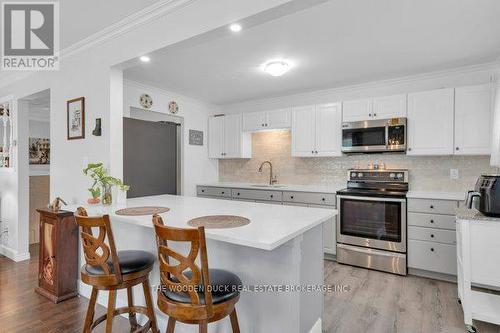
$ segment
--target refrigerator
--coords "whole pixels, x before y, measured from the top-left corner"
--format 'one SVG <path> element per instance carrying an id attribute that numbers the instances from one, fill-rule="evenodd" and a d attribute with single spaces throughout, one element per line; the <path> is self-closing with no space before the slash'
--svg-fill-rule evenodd
<path id="1" fill-rule="evenodd" d="M 165 194 L 180 195 L 180 134 L 181 136 L 180 124 L 174 122 L 162 121 L 150 121 L 124 117 L 123 122 L 123 182 L 131 187 L 126 196 L 130 198 Z"/>

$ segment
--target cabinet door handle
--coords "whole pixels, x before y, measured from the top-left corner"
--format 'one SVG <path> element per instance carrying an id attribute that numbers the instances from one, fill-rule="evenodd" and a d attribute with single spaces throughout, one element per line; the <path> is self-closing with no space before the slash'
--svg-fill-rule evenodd
<path id="1" fill-rule="evenodd" d="M 372 115 L 373 114 L 369 113 L 369 117 L 372 117 Z"/>
<path id="2" fill-rule="evenodd" d="M 325 198 L 322 198 L 323 203 L 325 200 Z"/>
<path id="3" fill-rule="evenodd" d="M 430 237 L 433 238 L 434 238 L 434 234 L 431 234 Z"/>
<path id="4" fill-rule="evenodd" d="M 225 194 L 224 190 L 223 192 L 222 190 L 221 194 Z"/>
<path id="5" fill-rule="evenodd" d="M 311 151 L 312 154 L 314 154 L 314 151 Z"/>
<path id="6" fill-rule="evenodd" d="M 459 147 L 456 147 L 456 150 L 459 151 Z"/>
<path id="7" fill-rule="evenodd" d="M 290 199 L 294 199 L 294 196 L 290 196 Z"/>
<path id="8" fill-rule="evenodd" d="M 203 189 L 200 191 L 203 193 L 206 191 Z"/>
<path id="9" fill-rule="evenodd" d="M 431 218 L 430 223 L 432 223 L 433 225 L 434 221 L 433 218 L 432 220 Z"/>
<path id="10" fill-rule="evenodd" d="M 273 195 L 270 195 L 270 198 L 273 198 Z"/>
<path id="11" fill-rule="evenodd" d="M 378 115 L 375 113 L 372 115 L 375 117 Z"/>
<path id="12" fill-rule="evenodd" d="M 430 209 L 434 209 L 434 206 L 432 205 L 430 205 Z"/>
<path id="13" fill-rule="evenodd" d="M 263 123 L 260 125 L 263 127 L 266 125 Z"/>
<path id="14" fill-rule="evenodd" d="M 238 192 L 237 195 L 238 196 L 241 194 Z"/>
<path id="15" fill-rule="evenodd" d="M 408 147 L 408 151 L 411 151 L 413 149 L 409 148 Z"/>
<path id="16" fill-rule="evenodd" d="M 318 151 L 315 151 L 316 154 L 318 154 Z"/>
<path id="17" fill-rule="evenodd" d="M 429 249 L 432 251 L 430 252 L 434 252 L 434 248 Z"/>

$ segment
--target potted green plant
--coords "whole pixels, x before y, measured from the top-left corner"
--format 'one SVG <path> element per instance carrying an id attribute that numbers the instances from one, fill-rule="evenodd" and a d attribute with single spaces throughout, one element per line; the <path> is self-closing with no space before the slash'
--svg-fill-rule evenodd
<path id="1" fill-rule="evenodd" d="M 104 169 L 103 163 L 89 163 L 83 171 L 84 175 L 89 175 L 93 181 L 92 185 L 89 189 L 94 201 L 101 194 L 102 205 L 112 205 L 112 186 L 117 186 L 123 191 L 127 191 L 130 187 L 126 185 L 120 179 L 110 176 L 105 168 Z"/>
<path id="2" fill-rule="evenodd" d="M 92 196 L 92 198 L 90 198 L 86 201 L 90 204 L 98 204 L 100 201 L 101 190 L 100 189 L 97 185 L 96 182 L 92 187 L 88 189 Z"/>

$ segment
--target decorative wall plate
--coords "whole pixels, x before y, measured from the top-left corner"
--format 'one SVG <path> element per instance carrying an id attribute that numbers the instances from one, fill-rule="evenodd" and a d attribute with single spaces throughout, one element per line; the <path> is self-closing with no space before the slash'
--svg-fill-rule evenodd
<path id="1" fill-rule="evenodd" d="M 173 114 L 176 114 L 178 112 L 179 108 L 178 104 L 174 101 L 171 101 L 169 104 L 169 112 Z"/>
<path id="2" fill-rule="evenodd" d="M 152 107 L 153 103 L 153 101 L 150 95 L 146 94 L 142 94 L 140 97 L 140 105 L 145 108 L 148 109 Z"/>

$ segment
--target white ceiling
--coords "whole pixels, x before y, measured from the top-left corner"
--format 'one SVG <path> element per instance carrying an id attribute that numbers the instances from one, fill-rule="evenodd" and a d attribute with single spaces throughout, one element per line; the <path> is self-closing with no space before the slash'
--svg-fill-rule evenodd
<path id="1" fill-rule="evenodd" d="M 61 43 L 61 47 L 65 48 L 105 28 L 146 7 L 160 1 L 158 0 L 64 0 L 59 2 L 60 6 Z"/>
<path id="2" fill-rule="evenodd" d="M 198 38 L 196 42 L 162 50 L 151 55 L 152 61 L 148 64 L 136 63 L 125 71 L 125 78 L 142 82 L 202 99 L 217 104 L 225 104 L 304 91 L 334 87 L 492 61 L 500 56 L 500 1 L 496 0 L 330 0 L 325 3 L 248 28 L 236 35 L 226 32 L 208 40 Z M 297 64 L 288 74 L 278 78 L 269 76 L 261 72 L 258 67 L 262 62 L 277 57 L 287 57 Z"/>

